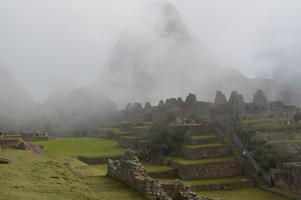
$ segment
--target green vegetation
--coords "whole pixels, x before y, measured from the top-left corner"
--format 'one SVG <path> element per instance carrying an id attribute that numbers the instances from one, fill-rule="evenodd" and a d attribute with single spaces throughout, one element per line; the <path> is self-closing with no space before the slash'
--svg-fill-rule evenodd
<path id="1" fill-rule="evenodd" d="M 265 170 L 266 171 L 270 170 L 271 168 L 275 168 L 277 165 L 283 163 L 287 161 L 289 156 L 288 150 L 286 144 L 283 143 L 275 144 L 263 139 L 259 135 L 253 128 L 248 128 L 240 126 L 238 126 L 236 130 L 237 133 L 244 145 L 251 153 L 261 168 Z M 252 121 L 259 121 L 257 120 L 249 120 Z"/>
<path id="2" fill-rule="evenodd" d="M 11 164 L 5 165 L 0 165 L 0 199 L 11 200 L 50 200 L 55 199 L 59 200 L 70 199 L 89 199 L 94 200 L 98 199 L 92 190 L 77 177 L 73 173 L 70 169 L 70 165 L 62 160 L 53 159 L 49 157 L 19 150 L 11 150 L 3 149 L 2 153 L 8 156 L 12 160 Z"/>
<path id="3" fill-rule="evenodd" d="M 271 169 L 272 168 L 276 168 L 278 164 L 286 162 L 288 159 L 288 151 L 286 145 L 274 145 L 270 143 L 263 143 L 262 145 L 258 145 L 254 153 L 254 157 L 255 159 L 261 167 L 262 168 L 267 171 Z"/>
<path id="4" fill-rule="evenodd" d="M 176 157 L 171 157 L 171 162 L 178 163 L 176 164 L 189 165 L 203 165 L 217 163 L 231 162 L 236 161 L 235 157 L 229 156 L 225 157 L 217 158 L 204 159 L 198 160 L 190 160 L 182 158 Z"/>
<path id="5" fill-rule="evenodd" d="M 88 165 L 73 158 L 67 157 L 67 155 L 74 155 L 67 152 L 55 156 L 56 151 L 48 148 L 45 153 L 52 156 L 33 154 L 35 153 L 20 150 L 10 149 L 3 149 L 0 155 L 5 155 L 11 159 L 11 164 L 5 165 L 0 165 L 0 199 L 11 200 L 50 200 L 54 199 L 59 200 L 73 199 L 86 200 L 102 200 L 113 199 L 136 200 L 143 200 L 144 198 L 132 191 L 125 185 L 119 182 L 105 176 L 106 172 L 106 165 Z M 78 152 L 86 148 L 83 146 L 79 146 Z M 69 145 L 69 140 L 62 140 L 64 143 Z M 57 144 L 52 141 L 49 141 L 49 144 Z M 71 141 L 77 141 L 78 137 Z M 106 151 L 105 153 L 101 155 L 107 155 Z M 52 152 L 49 154 L 48 149 Z"/>
<path id="6" fill-rule="evenodd" d="M 228 184 L 233 183 L 240 182 L 243 180 L 248 180 L 250 179 L 244 176 L 235 176 L 237 177 L 232 177 L 216 178 L 206 179 L 188 180 L 179 180 L 182 182 L 187 185 L 201 185 L 218 184 Z M 177 178 L 166 178 L 164 179 L 160 179 L 160 182 L 165 183 L 171 182 L 175 180 Z"/>
<path id="7" fill-rule="evenodd" d="M 174 168 L 167 166 L 152 164 L 145 162 L 142 163 L 145 168 L 147 171 L 148 172 L 158 172 L 169 171 L 174 170 Z"/>
<path id="8" fill-rule="evenodd" d="M 212 134 L 213 135 L 205 135 L 193 136 L 189 137 L 193 140 L 203 140 L 214 139 L 218 139 L 217 136 Z"/>
<path id="9" fill-rule="evenodd" d="M 228 146 L 226 144 L 218 143 L 210 143 L 212 144 L 208 143 L 210 144 L 195 145 L 183 145 L 183 147 L 190 148 L 215 148 L 220 147 L 224 147 Z"/>
<path id="10" fill-rule="evenodd" d="M 83 137 L 78 138 L 68 138 L 58 139 L 47 141 L 36 142 L 36 144 L 43 145 L 45 152 L 45 154 L 63 157 L 71 157 L 84 156 L 101 157 L 118 156 L 122 155 L 124 151 L 122 148 L 118 147 L 118 143 L 114 140 L 110 140 L 97 138 Z"/>
<path id="11" fill-rule="evenodd" d="M 237 190 L 217 191 L 209 191 L 199 192 L 198 194 L 201 196 L 205 196 L 213 198 L 220 198 L 224 200 L 272 200 L 288 200 L 288 199 L 270 192 L 265 191 L 261 189 L 257 188 L 253 187 L 255 188 L 248 188 Z"/>
<path id="12" fill-rule="evenodd" d="M 154 124 L 151 129 L 150 143 L 148 147 L 148 150 L 150 157 L 160 157 L 167 156 L 171 153 L 172 153 L 176 152 L 180 150 L 182 144 L 187 140 L 186 135 L 186 127 L 182 126 L 172 126 L 172 121 L 173 123 L 174 119 L 172 116 L 162 123 Z"/>

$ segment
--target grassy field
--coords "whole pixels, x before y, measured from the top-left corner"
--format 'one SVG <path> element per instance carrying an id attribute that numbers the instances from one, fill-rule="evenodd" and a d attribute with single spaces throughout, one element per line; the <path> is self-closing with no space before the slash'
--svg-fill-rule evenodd
<path id="1" fill-rule="evenodd" d="M 221 198 L 224 200 L 289 200 L 279 195 L 274 194 L 270 192 L 268 192 L 258 188 L 247 188 L 245 189 L 236 190 L 220 191 L 213 191 L 199 192 L 198 194 L 201 196 L 205 196 L 213 198 Z"/>
<path id="2" fill-rule="evenodd" d="M 118 147 L 118 143 L 114 140 L 101 139 L 99 138 L 82 137 L 80 138 L 70 138 L 58 139 L 47 141 L 35 142 L 40 145 L 43 145 L 46 155 L 52 155 L 62 157 L 73 157 L 82 156 L 101 157 L 118 156 L 124 154 L 124 149 Z"/>

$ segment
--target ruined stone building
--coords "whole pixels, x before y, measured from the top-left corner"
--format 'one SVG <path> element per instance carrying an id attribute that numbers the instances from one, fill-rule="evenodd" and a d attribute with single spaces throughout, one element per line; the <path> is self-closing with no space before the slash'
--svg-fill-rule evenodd
<path id="1" fill-rule="evenodd" d="M 295 111 L 298 109 L 293 106 L 286 106 L 282 101 L 270 102 L 262 90 L 258 90 L 253 99 L 253 102 L 249 103 L 245 102 L 244 96 L 235 91 L 233 91 L 230 96 L 229 100 L 227 100 L 225 95 L 220 91 L 216 92 L 215 102 L 210 102 L 198 101 L 195 94 L 189 94 L 184 101 L 180 98 L 174 98 L 166 99 L 166 101 L 161 100 L 157 106 L 153 106 L 149 103 L 146 103 L 144 107 L 139 103 L 135 102 L 134 104 L 129 103 L 124 111 L 129 120 L 138 121 L 159 121 L 168 117 L 169 115 L 175 113 L 179 121 L 190 123 L 201 121 L 228 120 L 235 116 L 241 119 L 248 119 L 261 118 Z"/>

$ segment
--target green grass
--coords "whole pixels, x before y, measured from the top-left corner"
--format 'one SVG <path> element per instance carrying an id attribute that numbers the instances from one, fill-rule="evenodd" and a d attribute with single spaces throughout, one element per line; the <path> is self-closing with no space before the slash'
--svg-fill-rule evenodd
<path id="1" fill-rule="evenodd" d="M 205 196 L 213 198 L 220 198 L 224 200 L 288 200 L 288 198 L 283 197 L 267 191 L 257 188 L 253 187 L 255 188 L 248 188 L 236 190 L 220 191 L 212 191 L 198 192 L 199 196 Z"/>
<path id="2" fill-rule="evenodd" d="M 209 143 L 209 144 L 193 145 L 183 145 L 183 147 L 190 148 L 211 148 L 220 147 L 224 147 L 228 146 L 226 144 L 218 143 Z"/>
<path id="3" fill-rule="evenodd" d="M 169 171 L 174 170 L 174 168 L 167 166 L 152 164 L 144 162 L 142 163 L 145 168 L 147 171 L 148 172 L 158 172 Z"/>
<path id="4" fill-rule="evenodd" d="M 189 137 L 193 140 L 204 140 L 213 139 L 217 139 L 217 136 L 213 134 L 211 135 L 207 135 L 193 136 Z"/>
<path id="5" fill-rule="evenodd" d="M 201 185 L 218 184 L 228 184 L 233 183 L 240 182 L 243 180 L 251 180 L 247 177 L 243 176 L 237 176 L 233 177 L 217 178 L 205 179 L 187 180 L 179 180 L 182 182 L 187 185 Z M 166 183 L 171 182 L 177 179 L 178 178 L 164 178 L 159 180 L 161 181 L 159 182 Z"/>
<path id="6" fill-rule="evenodd" d="M 0 165 L 0 199 L 7 200 L 50 200 L 54 199 L 58 200 L 71 199 L 92 199 L 90 200 L 98 199 L 91 189 L 77 177 L 73 173 L 70 169 L 69 164 L 64 162 L 64 160 L 58 160 L 46 156 L 20 150 L 10 150 L 4 149 L 1 154 L 7 155 L 12 162 L 7 165 Z"/>
<path id="7" fill-rule="evenodd" d="M 84 181 L 87 185 L 90 189 L 91 188 L 98 197 L 103 200 L 116 200 L 120 199 L 125 200 L 145 200 L 143 197 L 129 189 L 126 185 L 115 180 L 107 177 L 91 177 L 93 178 L 85 179 Z"/>
<path id="8" fill-rule="evenodd" d="M 144 200 L 141 196 L 131 190 L 124 184 L 104 176 L 106 170 L 104 165 L 97 165 L 89 166 L 75 159 L 69 158 L 58 158 L 50 156 L 36 154 L 20 150 L 10 149 L 3 149 L 1 155 L 5 155 L 11 159 L 11 164 L 5 165 L 0 165 L 0 200 L 71 200 L 75 199 L 80 200 L 103 200 L 112 199 L 135 200 Z M 74 175 L 80 172 L 85 178 L 81 179 Z"/>
<path id="9" fill-rule="evenodd" d="M 212 158 L 208 159 L 194 160 L 190 160 L 178 157 L 171 157 L 171 161 L 178 164 L 187 165 L 202 165 L 218 163 L 231 162 L 235 161 L 236 160 L 235 158 L 231 156 L 226 156 L 228 157 Z"/>
<path id="10" fill-rule="evenodd" d="M 133 136 L 124 136 L 119 139 L 128 139 L 139 140 L 143 139 L 143 137 Z"/>
<path id="11" fill-rule="evenodd" d="M 35 142 L 36 144 L 43 145 L 45 154 L 57 156 L 62 157 L 71 157 L 84 156 L 99 157 L 103 157 L 118 156 L 123 155 L 124 151 L 122 148 L 118 147 L 117 141 L 97 138 L 83 137 L 79 138 L 67 138 L 44 141 Z"/>

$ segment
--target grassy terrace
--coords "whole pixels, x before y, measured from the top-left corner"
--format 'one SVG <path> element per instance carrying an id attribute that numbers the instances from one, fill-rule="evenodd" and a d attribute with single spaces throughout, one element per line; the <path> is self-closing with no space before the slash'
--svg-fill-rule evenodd
<path id="1" fill-rule="evenodd" d="M 212 144 L 208 143 L 210 144 L 195 145 L 183 145 L 183 147 L 190 148 L 211 148 L 220 147 L 224 147 L 228 146 L 226 144 L 218 143 L 210 143 Z"/>
<path id="2" fill-rule="evenodd" d="M 144 162 L 142 163 L 145 168 L 147 171 L 148 172 L 157 172 L 170 171 L 175 169 L 173 168 L 168 166 L 158 165 L 148 163 Z"/>
<path id="3" fill-rule="evenodd" d="M 235 176 L 237 177 L 232 177 L 218 178 L 206 179 L 188 180 L 179 180 L 182 182 L 187 185 L 201 185 L 218 184 L 226 184 L 239 182 L 243 180 L 250 180 L 246 177 L 242 176 Z M 177 178 L 166 178 L 164 179 L 160 179 L 160 182 L 165 183 L 171 182 L 175 180 Z"/>
<path id="4" fill-rule="evenodd" d="M 56 140 L 34 142 L 44 147 L 45 154 L 49 155 L 53 155 L 61 157 L 73 157 L 82 156 L 101 157 L 118 156 L 123 155 L 124 151 L 122 148 L 118 147 L 117 141 L 97 138 L 83 137 L 79 138 L 72 138 L 54 139 Z"/>
<path id="5" fill-rule="evenodd" d="M 256 129 L 258 131 L 277 131 L 296 130 L 301 130 L 301 122 L 297 123 L 293 122 L 290 118 L 286 117 L 281 117 L 283 118 L 270 118 L 260 119 L 248 120 L 244 120 L 240 121 L 240 124 L 245 127 L 252 127 Z M 288 121 L 290 121 L 290 124 L 287 124 Z"/>
<path id="6" fill-rule="evenodd" d="M 178 157 L 171 157 L 171 161 L 178 164 L 185 165 L 202 165 L 218 163 L 231 162 L 236 161 L 235 157 L 229 156 L 228 157 L 214 158 L 207 159 L 195 160 L 190 160 Z"/>
<path id="7" fill-rule="evenodd" d="M 285 198 L 279 195 L 277 195 L 273 193 L 265 191 L 261 189 L 257 188 L 253 187 L 255 188 L 247 188 L 238 190 L 218 191 L 211 191 L 199 192 L 198 194 L 201 196 L 205 196 L 213 198 L 221 198 L 224 200 L 288 200 L 288 198 Z"/>
<path id="8" fill-rule="evenodd" d="M 193 136 L 189 137 L 193 140 L 203 140 L 214 139 L 218 139 L 217 136 L 212 134 L 213 135 L 207 135 Z"/>

